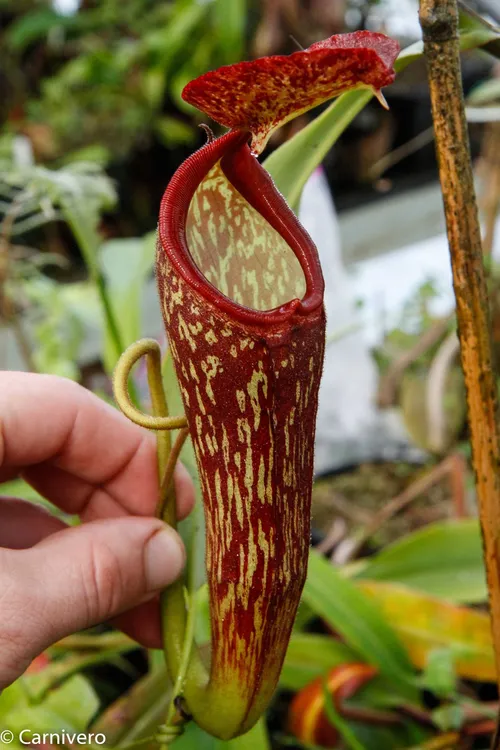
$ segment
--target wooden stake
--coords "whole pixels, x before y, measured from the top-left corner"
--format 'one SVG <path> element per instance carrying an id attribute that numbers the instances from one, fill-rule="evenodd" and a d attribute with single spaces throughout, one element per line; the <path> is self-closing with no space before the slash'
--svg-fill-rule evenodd
<path id="1" fill-rule="evenodd" d="M 462 364 L 465 378 L 474 470 L 483 540 L 497 672 L 500 677 L 500 442 L 497 414 L 496 378 L 493 372 L 489 312 L 477 207 L 474 188 L 467 127 L 464 108 L 459 52 L 457 0 L 420 0 L 420 17 L 428 70 L 436 143 L 451 259 Z"/>

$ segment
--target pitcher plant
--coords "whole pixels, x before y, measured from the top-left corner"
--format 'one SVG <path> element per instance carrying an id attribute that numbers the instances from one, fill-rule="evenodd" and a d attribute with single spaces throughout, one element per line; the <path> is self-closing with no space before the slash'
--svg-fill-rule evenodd
<path id="1" fill-rule="evenodd" d="M 193 615 L 182 580 L 169 588 L 163 595 L 162 610 L 165 654 L 176 700 L 160 738 L 165 745 L 175 736 L 187 714 L 211 735 L 227 740 L 248 731 L 266 709 L 276 687 L 307 572 L 316 413 L 325 341 L 322 273 L 316 247 L 257 159 L 275 128 L 348 89 L 366 87 L 377 93 L 394 79 L 393 63 L 400 47 L 382 34 L 360 32 L 335 36 L 289 56 L 274 56 L 228 66 L 201 76 L 187 85 L 182 97 L 230 131 L 208 142 L 180 166 L 167 187 L 160 209 L 156 269 L 162 311 L 186 417 L 170 418 L 161 384 L 160 357 L 157 342 L 138 342 L 122 356 L 115 375 L 115 396 L 126 414 L 145 427 L 158 430 L 161 495 L 158 512 L 171 525 L 176 526 L 172 471 L 188 432 L 193 443 L 203 494 L 206 528 L 206 570 L 209 590 L 212 637 L 209 666 L 192 643 Z M 134 362 L 146 353 L 154 416 L 139 413 L 127 393 L 127 377 Z M 171 452 L 169 429 L 180 429 Z"/>

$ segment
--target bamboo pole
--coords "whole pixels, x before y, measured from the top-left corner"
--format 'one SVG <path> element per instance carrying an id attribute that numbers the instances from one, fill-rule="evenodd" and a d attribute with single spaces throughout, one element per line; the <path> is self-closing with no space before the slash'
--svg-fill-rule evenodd
<path id="1" fill-rule="evenodd" d="M 500 679 L 500 442 L 497 414 L 496 380 L 492 367 L 491 337 L 487 291 L 464 105 L 459 50 L 457 0 L 420 0 L 420 23 L 423 31 L 425 55 L 427 63 L 437 152 L 450 251 L 462 363 L 465 379 L 474 471 L 483 539 L 497 675 Z"/>

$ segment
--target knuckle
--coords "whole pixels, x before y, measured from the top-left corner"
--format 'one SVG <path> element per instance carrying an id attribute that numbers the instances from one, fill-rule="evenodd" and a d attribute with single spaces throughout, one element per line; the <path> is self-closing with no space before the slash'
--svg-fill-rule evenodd
<path id="1" fill-rule="evenodd" d="M 89 558 L 88 568 L 82 572 L 82 587 L 89 625 L 106 619 L 119 611 L 128 593 L 126 580 L 122 570 L 122 566 L 117 556 L 107 544 L 101 541 L 93 544 Z"/>

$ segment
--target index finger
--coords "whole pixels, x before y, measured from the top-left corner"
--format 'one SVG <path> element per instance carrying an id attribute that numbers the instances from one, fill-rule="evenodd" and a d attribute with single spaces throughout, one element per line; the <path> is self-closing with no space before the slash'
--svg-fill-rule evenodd
<path id="1" fill-rule="evenodd" d="M 127 514 L 152 515 L 157 502 L 158 484 L 156 449 L 154 436 L 131 422 L 120 413 L 90 392 L 71 381 L 54 376 L 3 371 L 0 375 L 0 482 L 11 476 L 13 471 L 20 473 L 42 494 L 67 513 L 83 515 L 87 519 Z M 193 489 L 185 470 L 179 469 L 176 478 L 179 500 L 183 497 L 183 505 L 189 509 L 193 501 Z"/>

